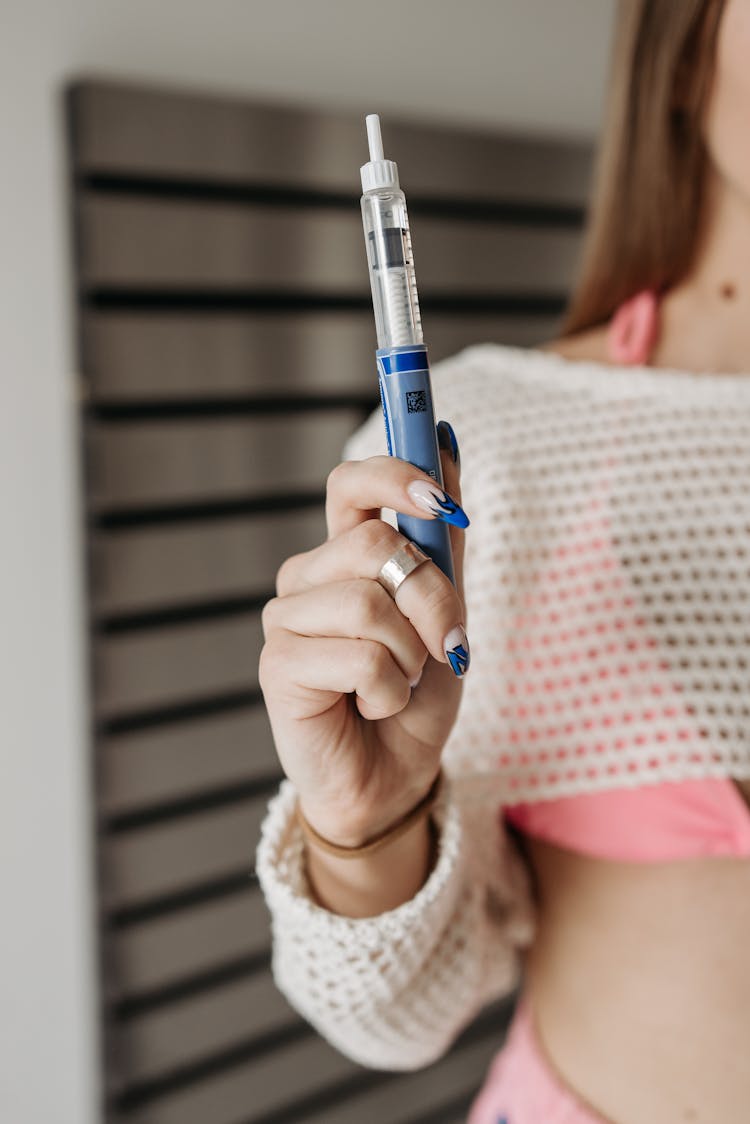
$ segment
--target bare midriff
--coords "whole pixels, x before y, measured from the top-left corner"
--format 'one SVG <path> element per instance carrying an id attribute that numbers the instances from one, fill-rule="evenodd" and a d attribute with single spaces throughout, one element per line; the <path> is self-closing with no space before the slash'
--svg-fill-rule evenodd
<path id="1" fill-rule="evenodd" d="M 623 863 L 590 858 L 529 837 L 524 842 L 537 885 L 539 916 L 537 937 L 526 961 L 526 987 L 539 1044 L 561 1081 L 575 1091 L 596 1112 L 613 1124 L 747 1124 L 750 1119 L 750 857 L 711 857 L 661 863 Z M 549 347 L 568 358 L 609 360 L 605 329 L 597 329 L 576 341 Z M 739 782 L 736 786 L 750 805 L 750 782 Z"/>
<path id="2" fill-rule="evenodd" d="M 605 1119 L 618 1124 L 744 1124 L 750 1119 L 750 858 L 713 857 L 655 864 L 610 862 L 583 856 L 542 841 L 527 839 L 528 856 L 536 878 L 539 903 L 539 931 L 526 963 L 526 988 L 540 1045 L 559 1077 Z"/>

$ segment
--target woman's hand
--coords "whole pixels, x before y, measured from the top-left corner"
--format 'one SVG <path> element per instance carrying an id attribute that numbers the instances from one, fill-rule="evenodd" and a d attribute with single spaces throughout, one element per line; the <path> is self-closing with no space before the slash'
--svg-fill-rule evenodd
<path id="1" fill-rule="evenodd" d="M 406 490 L 417 481 L 416 492 L 440 491 L 427 474 L 398 458 L 378 456 L 361 461 L 343 461 L 328 475 L 326 511 L 328 540 L 317 548 L 288 558 L 277 571 L 276 594 L 263 608 L 264 643 L 260 658 L 260 680 L 282 768 L 295 785 L 305 817 L 323 836 L 343 846 L 356 846 L 395 823 L 425 795 L 439 770 L 441 752 L 456 717 L 462 685 L 446 656 L 446 637 L 451 648 L 464 639 L 456 630 L 466 624 L 463 588 L 464 533 L 456 526 L 450 527 L 457 590 L 431 560 L 422 563 L 400 584 L 394 600 L 375 578 L 383 564 L 406 539 L 379 516 L 382 507 L 425 518 L 428 509 Z M 459 471 L 448 452 L 441 452 L 445 490 L 460 505 Z"/>

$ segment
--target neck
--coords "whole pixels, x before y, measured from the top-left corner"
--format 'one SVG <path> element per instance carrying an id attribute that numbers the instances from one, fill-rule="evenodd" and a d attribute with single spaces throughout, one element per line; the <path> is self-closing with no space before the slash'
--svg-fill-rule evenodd
<path id="1" fill-rule="evenodd" d="M 711 175 L 708 194 L 708 221 L 692 267 L 687 276 L 663 300 L 660 341 L 652 360 L 655 365 L 707 371 L 750 372 L 750 201 L 714 171 Z"/>

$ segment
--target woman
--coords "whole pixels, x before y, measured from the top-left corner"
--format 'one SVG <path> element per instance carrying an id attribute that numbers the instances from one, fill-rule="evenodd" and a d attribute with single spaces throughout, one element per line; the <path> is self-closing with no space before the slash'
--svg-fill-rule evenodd
<path id="1" fill-rule="evenodd" d="M 451 527 L 458 590 L 427 560 L 389 586 L 382 567 L 404 542 L 380 508 L 423 514 L 438 511 L 430 479 L 402 461 L 380 457 L 383 420 L 374 414 L 347 446 L 348 457 L 328 479 L 328 542 L 286 561 L 265 611 L 261 680 L 286 781 L 269 809 L 258 854 L 259 876 L 274 918 L 274 974 L 289 999 L 336 1047 L 367 1066 L 415 1069 L 441 1056 L 482 1005 L 524 983 L 509 1035 L 471 1109 L 470 1124 L 746 1122 L 750 1117 L 750 966 L 750 673 L 750 501 L 750 145 L 750 0 L 630 0 L 621 5 L 612 88 L 584 266 L 562 340 L 538 352 L 479 345 L 434 369 L 435 401 L 460 434 L 469 530 Z M 439 423 L 446 491 L 460 507 L 459 461 L 453 429 Z"/>

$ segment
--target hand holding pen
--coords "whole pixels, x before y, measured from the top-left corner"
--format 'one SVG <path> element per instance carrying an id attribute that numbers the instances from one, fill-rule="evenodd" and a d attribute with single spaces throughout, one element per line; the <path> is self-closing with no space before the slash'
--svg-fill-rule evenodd
<path id="1" fill-rule="evenodd" d="M 260 680 L 282 768 L 295 784 L 306 819 L 322 836 L 344 847 L 358 846 L 400 819 L 428 792 L 439 770 L 441 753 L 455 720 L 469 655 L 463 595 L 464 537 L 459 472 L 451 429 L 441 422 L 439 432 L 448 514 L 435 501 L 435 480 L 400 458 L 380 456 L 338 464 L 328 478 L 326 507 L 328 541 L 314 549 L 288 558 L 277 572 L 276 595 L 263 609 L 264 646 L 260 658 Z M 392 597 L 376 578 L 385 562 L 408 540 L 379 516 L 383 507 L 444 525 L 450 536 L 456 575 L 455 586 L 429 558 L 413 570 Z"/>

